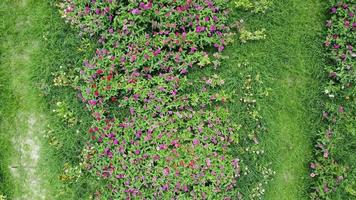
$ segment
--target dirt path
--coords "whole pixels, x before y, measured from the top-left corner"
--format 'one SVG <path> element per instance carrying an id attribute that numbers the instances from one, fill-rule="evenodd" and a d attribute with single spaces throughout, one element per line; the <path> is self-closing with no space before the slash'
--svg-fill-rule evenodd
<path id="1" fill-rule="evenodd" d="M 2 58 L 0 66 L 3 71 L 7 71 L 10 80 L 7 84 L 13 95 L 13 102 L 17 106 L 12 106 L 12 110 L 7 111 L 9 117 L 5 119 L 3 131 L 10 137 L 13 153 L 9 155 L 10 159 L 9 169 L 13 179 L 15 187 L 13 189 L 14 199 L 25 200 L 39 200 L 46 199 L 47 193 L 46 188 L 39 169 L 39 163 L 41 160 L 41 143 L 44 133 L 46 125 L 46 113 L 43 113 L 42 105 L 44 106 L 40 93 L 32 81 L 32 77 L 36 72 L 33 60 L 35 56 L 39 51 L 43 42 L 40 37 L 41 31 L 41 20 L 45 15 L 38 1 L 22 0 L 6 0 L 0 4 L 1 8 L 3 30 L 1 41 L 1 48 Z"/>

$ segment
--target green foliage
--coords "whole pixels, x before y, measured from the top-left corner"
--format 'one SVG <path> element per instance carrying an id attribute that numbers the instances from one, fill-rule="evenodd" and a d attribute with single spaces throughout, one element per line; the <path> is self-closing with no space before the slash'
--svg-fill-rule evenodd
<path id="1" fill-rule="evenodd" d="M 246 43 L 248 41 L 261 40 L 266 38 L 265 29 L 259 30 L 252 32 L 245 30 L 246 29 L 241 29 L 240 32 L 240 39 L 242 43 Z"/>
<path id="2" fill-rule="evenodd" d="M 235 3 L 235 7 L 241 9 L 250 11 L 254 13 L 264 13 L 271 5 L 271 0 L 235 0 L 234 3 Z"/>

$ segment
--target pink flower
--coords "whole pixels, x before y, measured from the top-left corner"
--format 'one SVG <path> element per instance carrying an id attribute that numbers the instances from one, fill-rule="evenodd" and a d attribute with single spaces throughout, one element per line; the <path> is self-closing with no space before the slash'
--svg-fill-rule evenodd
<path id="1" fill-rule="evenodd" d="M 310 168 L 315 169 L 316 168 L 316 164 L 315 163 L 311 163 L 310 166 Z"/>
<path id="2" fill-rule="evenodd" d="M 166 167 L 166 168 L 163 169 L 163 174 L 166 176 L 168 176 L 170 172 L 170 169 Z"/>
<path id="3" fill-rule="evenodd" d="M 91 105 L 96 105 L 97 103 L 97 101 L 95 100 L 90 100 L 87 102 Z"/>
<path id="4" fill-rule="evenodd" d="M 90 9 L 87 5 L 85 8 L 85 14 L 88 14 L 90 11 Z"/>
<path id="5" fill-rule="evenodd" d="M 325 157 L 323 158 L 328 158 L 329 154 L 328 150 L 325 150 L 323 156 Z"/>
<path id="6" fill-rule="evenodd" d="M 200 143 L 198 139 L 193 139 L 193 143 L 194 145 L 198 145 Z"/>
<path id="7" fill-rule="evenodd" d="M 343 106 L 341 106 L 338 108 L 338 112 L 343 113 L 345 111 Z"/>
<path id="8" fill-rule="evenodd" d="M 188 72 L 187 69 L 182 69 L 180 73 L 182 74 L 186 74 Z"/>
<path id="9" fill-rule="evenodd" d="M 312 176 L 312 178 L 316 176 L 316 174 L 315 173 L 311 173 L 310 176 L 311 178 Z"/>

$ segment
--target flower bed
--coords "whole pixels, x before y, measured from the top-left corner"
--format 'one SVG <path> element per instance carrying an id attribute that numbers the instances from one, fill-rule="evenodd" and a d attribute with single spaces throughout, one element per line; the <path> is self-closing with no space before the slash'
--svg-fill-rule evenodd
<path id="1" fill-rule="evenodd" d="M 326 97 L 322 117 L 324 124 L 324 128 L 317 135 L 315 154 L 314 155 L 315 159 L 310 165 L 311 171 L 310 175 L 313 180 L 311 197 L 314 199 L 326 199 L 337 198 L 348 199 L 355 198 L 356 194 L 356 178 L 354 150 L 356 146 L 356 122 L 355 84 L 356 76 L 354 67 L 356 54 L 354 49 L 356 39 L 355 35 L 356 25 L 355 16 L 356 6 L 353 0 L 344 0 L 342 1 L 332 1 L 332 6 L 330 10 L 331 18 L 326 22 L 327 34 L 325 44 L 329 64 L 324 68 L 328 75 L 328 80 L 324 92 Z"/>
<path id="2" fill-rule="evenodd" d="M 235 199 L 242 196 L 237 186 L 242 173 L 240 157 L 235 153 L 239 137 L 239 125 L 231 121 L 229 112 L 223 104 L 230 101 L 230 94 L 218 89 L 225 83 L 219 76 L 215 76 L 193 80 L 187 78 L 188 73 L 210 65 L 219 66 L 221 58 L 220 52 L 223 51 L 231 34 L 227 22 L 228 16 L 227 1 L 223 0 L 209 1 L 162 1 L 155 3 L 148 1 L 121 1 L 113 0 L 95 1 L 67 0 L 60 4 L 63 17 L 80 31 L 84 44 L 91 45 L 86 41 L 95 39 L 97 48 L 95 54 L 83 61 L 83 66 L 80 71 L 81 80 L 78 86 L 81 98 L 93 116 L 92 126 L 89 130 L 90 141 L 83 152 L 83 168 L 106 183 L 94 195 L 99 199 L 170 199 L 174 198 L 205 199 Z M 268 177 L 270 172 L 263 167 L 264 176 Z M 255 192 L 263 194 L 261 184 Z"/>

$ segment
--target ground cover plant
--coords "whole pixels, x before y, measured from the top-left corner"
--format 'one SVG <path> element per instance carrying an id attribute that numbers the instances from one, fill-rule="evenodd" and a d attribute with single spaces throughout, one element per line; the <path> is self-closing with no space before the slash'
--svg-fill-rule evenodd
<path id="1" fill-rule="evenodd" d="M 97 39 L 95 56 L 84 60 L 79 83 L 82 101 L 87 104 L 87 109 L 92 113 L 94 121 L 89 131 L 91 140 L 83 152 L 83 168 L 106 182 L 95 194 L 95 198 L 186 198 L 201 199 L 221 198 L 225 199 L 242 198 L 242 193 L 237 187 L 240 177 L 247 174 L 248 168 L 241 169 L 241 156 L 233 149 L 238 147 L 240 125 L 230 121 L 230 115 L 224 104 L 230 101 L 230 94 L 217 89 L 225 82 L 217 75 L 191 80 L 186 75 L 191 71 L 196 71 L 200 68 L 213 65 L 218 68 L 222 59 L 221 53 L 230 40 L 230 29 L 227 25 L 228 9 L 226 1 L 162 1 L 158 3 L 146 2 L 94 1 L 65 1 L 60 5 L 64 18 L 78 29 L 83 39 L 83 46 L 89 47 L 88 39 Z M 272 172 L 265 167 L 260 166 L 259 172 L 264 174 L 251 197 L 260 199 L 264 192 L 263 186 Z M 256 136 L 252 135 L 251 141 L 257 142 Z M 260 151 L 255 147 L 250 154 Z M 210 45 L 217 50 L 209 50 Z"/>
<path id="2" fill-rule="evenodd" d="M 311 199 L 351 199 L 356 197 L 356 185 L 355 156 L 354 152 L 356 145 L 356 136 L 355 89 L 355 82 L 356 78 L 355 69 L 355 59 L 356 55 L 354 50 L 356 38 L 356 25 L 355 16 L 356 6 L 354 1 L 343 0 L 345 1 L 330 1 L 330 7 L 329 12 L 330 19 L 326 21 L 326 38 L 324 44 L 328 61 L 324 68 L 328 78 L 323 91 L 325 96 L 322 117 L 324 123 L 323 127 L 317 135 L 315 147 L 314 160 L 310 164 L 310 176 L 313 180 Z"/>

